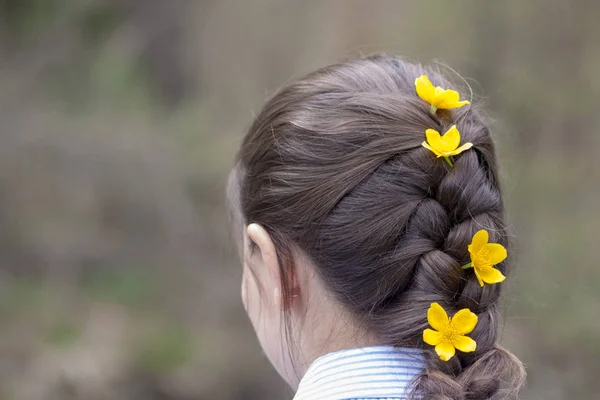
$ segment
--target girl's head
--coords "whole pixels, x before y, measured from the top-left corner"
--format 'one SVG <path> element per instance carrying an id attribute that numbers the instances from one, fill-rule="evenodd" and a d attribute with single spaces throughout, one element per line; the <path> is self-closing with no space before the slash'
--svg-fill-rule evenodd
<path id="1" fill-rule="evenodd" d="M 265 105 L 242 142 L 237 165 L 230 178 L 229 195 L 243 241 L 244 276 L 242 289 L 245 306 L 267 356 L 286 380 L 293 386 L 308 364 L 319 355 L 344 348 L 378 344 L 423 348 L 429 366 L 412 387 L 428 399 L 488 399 L 499 390 L 500 382 L 508 383 L 504 389 L 513 390 L 522 382 L 523 369 L 517 358 L 498 346 L 499 318 L 497 306 L 502 285 L 480 285 L 472 271 L 460 268 L 469 262 L 467 247 L 476 230 L 487 229 L 491 241 L 507 245 L 507 232 L 499 186 L 494 146 L 490 133 L 472 106 L 453 110 L 440 110 L 432 117 L 429 106 L 415 94 L 415 78 L 426 73 L 435 85 L 450 87 L 439 73 L 396 57 L 375 56 L 325 67 L 282 89 Z M 428 328 L 427 311 L 434 301 L 451 313 L 468 307 L 480 320 L 470 336 L 478 343 L 476 352 L 459 353 L 448 362 L 441 361 L 430 346 L 423 342 L 423 330 Z M 464 141 L 473 143 L 473 149 L 456 156 L 452 169 L 421 145 L 427 128 L 443 132 L 455 123 Z M 497 267 L 506 275 L 508 267 L 505 262 Z"/>

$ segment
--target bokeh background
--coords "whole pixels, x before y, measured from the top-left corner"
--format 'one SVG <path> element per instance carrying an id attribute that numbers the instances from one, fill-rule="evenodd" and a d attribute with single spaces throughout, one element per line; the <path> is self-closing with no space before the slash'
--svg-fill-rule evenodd
<path id="1" fill-rule="evenodd" d="M 325 64 L 371 52 L 398 53 L 415 60 L 449 65 L 468 80 L 480 102 L 487 103 L 502 162 L 505 194 L 511 223 L 517 236 L 517 271 L 507 284 L 503 341 L 526 363 L 530 377 L 522 399 L 597 399 L 600 371 L 600 277 L 598 242 L 600 183 L 600 2 L 593 0 L 420 1 L 314 0 L 0 0 L 0 400 L 95 400 L 288 399 L 292 396 L 262 355 L 239 299 L 240 268 L 229 234 L 224 197 L 225 181 L 242 135 L 266 98 L 288 81 Z"/>

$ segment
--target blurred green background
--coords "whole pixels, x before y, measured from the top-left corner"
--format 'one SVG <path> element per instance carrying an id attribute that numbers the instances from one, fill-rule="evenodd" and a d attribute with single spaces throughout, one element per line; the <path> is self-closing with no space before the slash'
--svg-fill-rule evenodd
<path id="1" fill-rule="evenodd" d="M 229 236 L 224 197 L 225 180 L 240 139 L 267 96 L 288 81 L 325 64 L 375 51 L 401 54 L 417 61 L 446 63 L 467 78 L 479 100 L 487 104 L 503 167 L 504 188 L 512 226 L 517 236 L 516 273 L 509 280 L 502 340 L 526 363 L 530 377 L 522 399 L 597 399 L 600 367 L 600 258 L 597 246 L 600 186 L 600 72 L 600 2 L 593 0 L 419 1 L 129 0 L 0 0 L 0 400 L 95 400 L 288 399 L 292 396 L 263 356 L 239 300 L 240 267 Z"/>

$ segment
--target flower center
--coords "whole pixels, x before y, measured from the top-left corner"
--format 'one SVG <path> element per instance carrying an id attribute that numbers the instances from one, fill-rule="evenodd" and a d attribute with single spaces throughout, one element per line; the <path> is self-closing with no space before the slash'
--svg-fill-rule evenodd
<path id="1" fill-rule="evenodd" d="M 456 333 L 453 329 L 448 329 L 441 333 L 444 341 L 453 342 L 457 334 Z"/>
<path id="2" fill-rule="evenodd" d="M 479 263 L 481 268 L 487 268 L 491 266 L 491 255 L 489 251 L 486 247 L 484 247 L 477 252 L 478 265 Z"/>

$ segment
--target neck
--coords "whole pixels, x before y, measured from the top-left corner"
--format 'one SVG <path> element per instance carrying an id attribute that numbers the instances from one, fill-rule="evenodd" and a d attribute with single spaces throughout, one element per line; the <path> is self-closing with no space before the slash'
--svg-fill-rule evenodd
<path id="1" fill-rule="evenodd" d="M 316 308 L 318 315 L 306 316 L 305 322 L 302 326 L 298 349 L 300 353 L 296 366 L 298 377 L 289 383 L 295 390 L 299 382 L 313 362 L 317 359 L 327 354 L 344 350 L 371 346 L 382 345 L 381 341 L 363 328 L 359 327 L 349 313 L 340 306 L 335 304 L 324 304 L 320 301 L 320 307 Z"/>
<path id="2" fill-rule="evenodd" d="M 295 355 L 294 360 L 289 360 L 293 367 L 294 372 L 289 374 L 282 374 L 293 389 L 297 389 L 298 384 L 312 363 L 317 359 L 327 354 L 343 350 L 384 344 L 357 322 L 355 316 L 350 313 L 347 308 L 334 298 L 314 272 L 314 268 L 309 268 L 310 261 L 301 259 L 298 263 L 298 278 L 304 289 L 303 294 L 298 299 L 291 311 L 294 329 Z"/>

